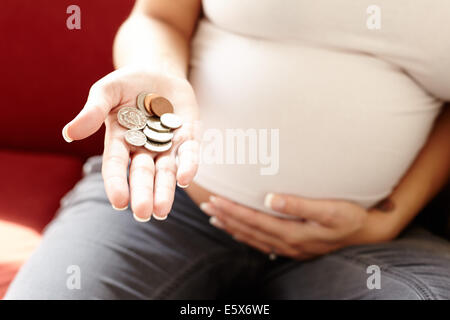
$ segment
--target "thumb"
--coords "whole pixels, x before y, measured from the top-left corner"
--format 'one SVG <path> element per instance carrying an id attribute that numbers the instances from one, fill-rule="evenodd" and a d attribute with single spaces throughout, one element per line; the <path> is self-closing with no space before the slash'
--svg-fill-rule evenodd
<path id="1" fill-rule="evenodd" d="M 83 108 L 77 116 L 63 128 L 62 133 L 63 137 L 67 142 L 71 142 L 74 140 L 80 140 L 88 137 L 96 132 L 102 125 L 110 111 L 119 101 L 118 97 L 115 97 L 114 82 L 108 82 L 103 78 L 93 85 L 90 90 L 87 100 Z"/>

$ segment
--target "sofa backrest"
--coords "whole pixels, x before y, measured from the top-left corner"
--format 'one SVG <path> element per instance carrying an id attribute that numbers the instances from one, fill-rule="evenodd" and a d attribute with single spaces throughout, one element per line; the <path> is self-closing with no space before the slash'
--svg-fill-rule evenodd
<path id="1" fill-rule="evenodd" d="M 85 141 L 66 144 L 61 137 L 61 128 L 75 116 L 84 104 L 91 84 L 112 70 L 112 47 L 114 36 L 121 23 L 125 20 L 134 4 L 133 0 L 112 1 L 108 0 L 74 0 L 70 1 L 60 0 L 2 0 L 0 12 L 1 73 L 0 82 L 1 107 L 0 126 L 0 148 L 8 148 L 37 151 L 69 153 L 84 157 L 102 152 L 103 144 L 103 131 Z M 72 5 L 77 5 L 80 9 L 80 29 L 69 30 L 65 22 L 74 12 L 67 13 L 67 8 Z"/>

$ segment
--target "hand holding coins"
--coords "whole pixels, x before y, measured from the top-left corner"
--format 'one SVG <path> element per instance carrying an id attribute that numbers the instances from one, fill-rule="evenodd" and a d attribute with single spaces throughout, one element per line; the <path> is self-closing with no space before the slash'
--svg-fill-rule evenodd
<path id="1" fill-rule="evenodd" d="M 199 164 L 194 159 L 199 147 L 194 130 L 198 107 L 193 88 L 187 79 L 147 70 L 141 67 L 127 66 L 116 70 L 102 78 L 92 86 L 82 111 L 62 129 L 63 138 L 68 142 L 85 139 L 95 133 L 104 125 L 105 130 L 102 169 L 105 192 L 113 208 L 119 210 L 126 210 L 129 206 L 137 221 L 148 221 L 150 217 L 161 218 L 167 217 L 172 207 L 176 185 L 187 186 L 193 181 Z M 175 112 L 179 117 L 170 115 Z M 183 121 L 181 126 L 181 114 Z"/>
<path id="2" fill-rule="evenodd" d="M 144 146 L 147 150 L 159 153 L 169 150 L 172 146 L 172 141 L 174 134 L 172 131 L 182 126 L 182 121 L 180 117 L 173 113 L 173 107 L 169 100 L 156 94 L 144 92 L 139 94 L 136 100 L 137 107 L 128 106 L 121 108 L 117 115 L 119 124 L 130 130 L 125 133 L 125 141 L 131 145 L 138 147 Z"/>

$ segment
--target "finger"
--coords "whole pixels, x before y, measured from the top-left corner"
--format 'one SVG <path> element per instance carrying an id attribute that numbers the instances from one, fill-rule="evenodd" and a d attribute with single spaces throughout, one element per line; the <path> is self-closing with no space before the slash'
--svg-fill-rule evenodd
<path id="1" fill-rule="evenodd" d="M 317 255 L 308 254 L 300 251 L 297 251 L 289 253 L 281 252 L 277 251 L 277 249 L 273 249 L 254 239 L 246 238 L 244 234 L 240 234 L 233 237 L 237 241 L 242 242 L 268 255 L 272 254 L 276 254 L 278 256 L 283 256 L 295 259 L 295 260 L 304 261 L 310 260 L 316 257 Z M 270 255 L 268 258 L 270 259 Z"/>
<path id="2" fill-rule="evenodd" d="M 103 155 L 102 172 L 106 193 L 113 207 L 119 210 L 123 210 L 127 208 L 129 200 L 129 192 L 127 178 L 127 170 L 129 159 L 129 155 L 130 151 L 122 136 L 124 131 L 115 120 L 106 126 L 105 135 L 105 145 Z"/>
<path id="3" fill-rule="evenodd" d="M 136 220 L 143 222 L 150 220 L 153 210 L 153 191 L 155 168 L 152 155 L 145 150 L 139 149 L 133 156 L 130 167 L 130 183 L 131 205 Z"/>
<path id="4" fill-rule="evenodd" d="M 319 254 L 313 254 L 307 253 L 297 249 L 295 251 L 285 252 L 278 251 L 276 248 L 271 248 L 264 244 L 258 241 L 247 237 L 243 234 L 238 234 L 232 237 L 239 242 L 242 242 L 261 251 L 266 254 L 270 254 L 273 253 L 279 256 L 284 256 L 292 258 L 296 260 L 303 261 L 310 260 L 321 255 Z"/>
<path id="5" fill-rule="evenodd" d="M 81 140 L 95 133 L 102 125 L 112 108 L 118 104 L 118 100 L 116 86 L 114 81 L 110 80 L 110 77 L 106 76 L 93 85 L 90 90 L 86 104 L 77 116 L 63 128 L 63 136 L 66 141 L 70 142 L 74 140 Z"/>
<path id="6" fill-rule="evenodd" d="M 248 225 L 241 223 L 241 222 L 221 213 L 220 209 L 214 207 L 207 203 L 202 203 L 201 208 L 206 214 L 213 216 L 219 220 L 212 219 L 210 220 L 213 225 L 219 228 L 224 230 L 234 236 L 240 234 L 246 238 L 259 242 L 266 245 L 275 250 L 286 255 L 294 255 L 296 252 L 296 250 L 292 248 L 286 243 L 279 239 L 274 237 L 271 235 L 254 228 L 250 228 Z M 214 222 L 219 222 L 216 226 Z"/>
<path id="7" fill-rule="evenodd" d="M 157 157 L 155 171 L 156 171 L 154 191 L 154 201 L 153 210 L 155 218 L 165 219 L 170 211 L 173 203 L 176 183 L 176 164 L 175 157 L 168 152 L 161 155 Z"/>
<path id="8" fill-rule="evenodd" d="M 182 187 L 187 187 L 191 183 L 194 178 L 198 168 L 198 161 L 199 143 L 194 140 L 188 140 L 181 144 L 181 145 L 178 149 L 178 166 L 176 179 L 179 186 Z"/>
<path id="9" fill-rule="evenodd" d="M 339 221 L 339 204 L 337 201 L 308 199 L 290 195 L 284 195 L 269 193 L 266 197 L 264 202 L 265 206 L 279 212 L 303 218 L 312 221 L 314 221 L 326 227 L 335 227 Z"/>
<path id="10" fill-rule="evenodd" d="M 291 230 L 295 229 L 295 232 L 304 234 L 308 233 L 307 227 L 303 224 L 301 222 L 278 218 L 265 213 L 262 213 L 217 196 L 212 196 L 210 199 L 211 204 L 217 207 L 225 214 L 245 224 L 251 228 L 260 230 L 273 236 L 280 239 L 284 239 Z"/>
<path id="11" fill-rule="evenodd" d="M 198 169 L 199 157 L 199 144 L 196 138 L 196 131 L 198 128 L 195 121 L 188 121 L 183 123 L 182 127 L 176 130 L 173 140 L 172 139 L 174 145 L 171 151 L 178 161 L 177 166 L 177 184 L 183 188 L 187 187 L 192 181 Z"/>
<path id="12" fill-rule="evenodd" d="M 266 244 L 260 242 L 256 240 L 249 238 L 244 235 L 240 234 L 238 234 L 234 236 L 234 237 L 236 241 L 242 242 L 266 254 L 274 253 L 276 252 L 273 252 L 271 247 Z"/>

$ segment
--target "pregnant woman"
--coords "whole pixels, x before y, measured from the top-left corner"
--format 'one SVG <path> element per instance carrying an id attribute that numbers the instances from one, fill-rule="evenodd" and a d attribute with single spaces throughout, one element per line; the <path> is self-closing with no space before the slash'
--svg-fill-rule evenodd
<path id="1" fill-rule="evenodd" d="M 450 99 L 450 3 L 446 0 L 378 1 L 382 28 L 372 30 L 366 23 L 371 1 L 239 0 L 140 0 L 118 33 L 114 46 L 116 70 L 93 85 L 84 109 L 62 130 L 67 142 L 87 138 L 106 123 L 104 156 L 91 158 L 84 166 L 84 178 L 63 198 L 57 218 L 47 227 L 42 243 L 16 277 L 5 298 L 9 299 L 193 299 L 243 296 L 278 299 L 450 299 L 450 245 L 416 226 L 404 229 L 448 179 L 450 164 L 450 112 L 442 105 Z M 116 116 L 121 107 L 133 104 L 141 91 L 155 92 L 168 98 L 185 123 L 175 137 L 173 149 L 157 155 L 126 144 Z M 261 165 L 247 160 L 242 163 L 196 162 L 201 143 L 196 127 L 200 121 L 203 132 L 215 132 L 225 139 L 227 130 L 267 133 L 257 136 L 258 153 L 262 148 L 273 157 L 272 169 L 262 175 Z M 76 266 L 80 273 L 78 287 L 68 285 L 69 273 Z M 382 282 L 370 278 L 373 272 L 379 272 Z"/>

